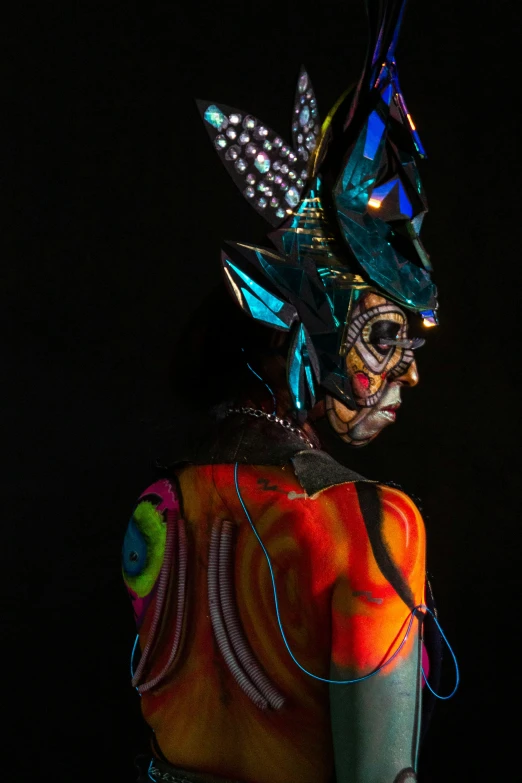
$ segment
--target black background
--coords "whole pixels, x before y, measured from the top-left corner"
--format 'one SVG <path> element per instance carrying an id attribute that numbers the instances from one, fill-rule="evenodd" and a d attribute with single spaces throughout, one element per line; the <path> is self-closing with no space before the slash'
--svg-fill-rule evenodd
<path id="1" fill-rule="evenodd" d="M 195 108 L 194 97 L 220 101 L 250 111 L 287 136 L 295 82 L 301 61 L 311 74 L 323 115 L 358 72 L 366 43 L 362 0 L 322 3 L 128 2 L 43 3 L 4 20 L 3 126 L 8 132 L 3 146 L 2 271 L 2 372 L 4 535 L 2 712 L 7 746 L 0 763 L 14 769 L 0 774 L 7 781 L 37 780 L 46 769 L 52 781 L 132 781 L 132 755 L 147 748 L 137 699 L 129 684 L 128 660 L 133 638 L 131 613 L 119 574 L 119 549 L 133 501 L 153 477 L 153 461 L 165 436 L 182 439 L 192 426 L 166 386 L 171 347 L 190 314 L 219 281 L 218 257 L 221 238 L 260 241 L 267 227 L 242 199 L 220 165 Z M 401 39 L 399 62 L 403 91 L 431 159 L 421 169 L 431 205 L 423 236 L 434 263 L 441 301 L 441 325 L 419 356 L 422 384 L 408 394 L 398 422 L 363 452 L 336 451 L 344 463 L 373 477 L 398 481 L 421 500 L 428 530 L 429 564 L 443 625 L 459 657 L 463 682 L 455 699 L 439 704 L 422 756 L 420 781 L 490 781 L 516 777 L 519 561 L 518 456 L 520 274 L 518 77 L 517 53 L 521 16 L 516 2 L 411 1 Z M 444 671 L 443 691 L 452 688 L 452 670 Z M 176 384 L 191 384 L 179 366 Z"/>

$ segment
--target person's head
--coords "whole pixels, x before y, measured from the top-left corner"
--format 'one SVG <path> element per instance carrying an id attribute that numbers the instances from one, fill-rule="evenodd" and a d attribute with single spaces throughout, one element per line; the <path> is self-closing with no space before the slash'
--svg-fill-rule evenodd
<path id="1" fill-rule="evenodd" d="M 287 389 L 288 407 L 299 422 L 325 415 L 342 440 L 356 446 L 366 445 L 395 417 L 403 386 L 414 386 L 418 379 L 413 350 L 425 341 L 408 337 L 406 312 L 419 316 L 427 326 L 437 324 L 437 290 L 431 278 L 432 266 L 419 235 L 428 206 L 416 164 L 425 154 L 398 82 L 395 52 L 402 16 L 400 4 L 389 13 L 384 6 L 370 21 L 372 46 L 356 89 L 344 93 L 321 125 L 315 95 L 307 72 L 301 69 L 292 114 L 292 144 L 285 144 L 282 137 L 252 115 L 221 104 L 200 102 L 201 114 L 219 157 L 249 203 L 276 229 L 269 236 L 275 249 L 242 243 L 227 243 L 222 253 L 222 266 L 229 292 L 246 315 L 278 334 L 276 349 L 286 354 L 286 377 L 283 383 L 280 356 L 259 357 L 264 370 L 274 377 L 283 397 Z"/>

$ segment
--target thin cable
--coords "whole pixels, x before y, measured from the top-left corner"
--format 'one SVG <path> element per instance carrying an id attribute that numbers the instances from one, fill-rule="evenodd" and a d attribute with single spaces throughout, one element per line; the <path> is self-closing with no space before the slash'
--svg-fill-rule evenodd
<path id="1" fill-rule="evenodd" d="M 453 689 L 449 695 L 443 696 L 435 692 L 429 683 L 423 668 L 422 669 L 422 676 L 427 687 L 434 697 L 440 700 L 448 700 L 454 696 L 459 686 L 460 680 L 460 672 L 456 656 L 447 638 L 442 629 L 438 620 L 433 611 L 426 607 L 427 610 L 432 617 L 437 627 L 439 632 L 447 647 L 452 657 L 454 663 L 456 676 L 456 682 Z"/>
<path id="2" fill-rule="evenodd" d="M 439 623 L 429 608 L 423 604 L 419 604 L 412 609 L 409 622 L 403 639 L 395 652 L 375 670 L 364 676 L 348 680 L 333 680 L 321 677 L 310 672 L 299 663 L 292 651 L 286 637 L 281 620 L 275 577 L 270 557 L 247 509 L 239 489 L 238 478 L 238 463 L 236 462 L 234 468 L 234 476 L 236 493 L 249 523 L 262 549 L 268 564 L 273 591 L 277 622 L 285 646 L 292 659 L 301 671 L 316 680 L 331 684 L 353 684 L 364 681 L 376 675 L 396 658 L 405 644 L 409 636 L 415 615 L 417 610 L 426 610 L 433 616 L 444 640 L 449 648 L 455 662 L 457 678 L 456 686 L 449 696 L 440 697 L 428 686 L 433 695 L 443 699 L 452 698 L 459 684 L 459 672 L 455 655 L 440 627 Z M 423 678 L 427 681 L 422 669 Z"/>
<path id="3" fill-rule="evenodd" d="M 282 638 L 287 650 L 295 664 L 306 674 L 316 680 L 327 683 L 336 684 L 351 684 L 364 681 L 374 676 L 386 666 L 390 664 L 399 653 L 406 642 L 408 638 L 414 618 L 414 614 L 417 609 L 421 608 L 421 604 L 412 610 L 411 615 L 405 635 L 399 646 L 392 656 L 375 670 L 368 674 L 358 678 L 347 680 L 333 680 L 321 677 L 310 672 L 302 666 L 296 658 L 291 649 L 287 640 L 282 624 L 279 608 L 279 604 L 273 569 L 269 555 L 254 525 L 241 495 L 238 484 L 238 463 L 235 463 L 234 476 L 237 495 L 243 508 L 248 521 L 262 549 L 268 564 L 273 590 L 276 615 L 279 628 Z"/>
<path id="4" fill-rule="evenodd" d="M 262 382 L 269 392 L 272 398 L 273 404 L 273 413 L 276 414 L 276 398 L 274 393 L 270 386 L 266 383 L 262 377 L 256 372 L 248 362 L 245 363 L 247 367 L 254 375 L 257 378 Z M 242 352 L 245 353 L 244 348 L 241 348 Z"/>
<path id="5" fill-rule="evenodd" d="M 135 654 L 139 639 L 139 634 L 137 634 L 134 643 L 131 654 L 130 663 L 130 667 L 131 679 L 135 678 L 134 677 L 134 660 Z"/>

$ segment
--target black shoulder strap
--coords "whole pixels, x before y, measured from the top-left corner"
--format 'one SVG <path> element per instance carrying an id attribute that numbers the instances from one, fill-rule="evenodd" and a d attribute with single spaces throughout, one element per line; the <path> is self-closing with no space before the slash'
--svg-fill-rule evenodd
<path id="1" fill-rule="evenodd" d="M 415 603 L 414 598 L 410 588 L 393 559 L 382 534 L 383 515 L 381 502 L 376 485 L 371 483 L 357 483 L 356 488 L 360 507 L 374 556 L 380 570 L 396 591 L 399 596 L 410 609 L 414 609 Z"/>
<path id="2" fill-rule="evenodd" d="M 365 482 L 369 480 L 340 464 L 326 452 L 308 449 L 299 451 L 290 458 L 295 474 L 306 493 L 311 496 L 330 487 L 344 483 Z"/>

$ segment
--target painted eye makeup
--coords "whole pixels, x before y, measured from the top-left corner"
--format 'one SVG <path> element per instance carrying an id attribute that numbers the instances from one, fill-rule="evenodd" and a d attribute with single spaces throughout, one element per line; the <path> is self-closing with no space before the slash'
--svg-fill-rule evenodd
<path id="1" fill-rule="evenodd" d="M 395 345 L 395 341 L 398 340 L 401 330 L 401 324 L 396 321 L 386 320 L 377 320 L 371 327 L 368 337 L 368 341 L 375 349 L 380 354 L 385 355 L 391 346 Z"/>
<path id="2" fill-rule="evenodd" d="M 372 325 L 368 342 L 382 355 L 386 354 L 391 347 L 398 347 L 406 349 L 415 350 L 421 347 L 426 341 L 422 338 L 400 338 L 402 326 L 395 321 L 380 320 Z"/>

